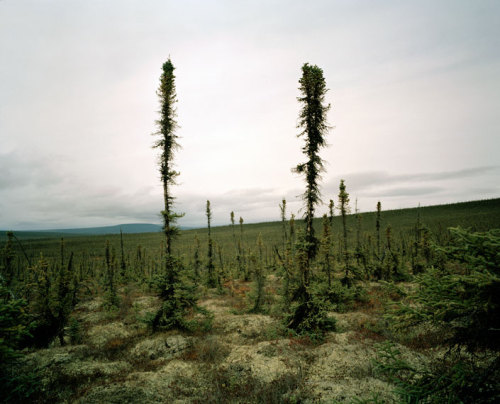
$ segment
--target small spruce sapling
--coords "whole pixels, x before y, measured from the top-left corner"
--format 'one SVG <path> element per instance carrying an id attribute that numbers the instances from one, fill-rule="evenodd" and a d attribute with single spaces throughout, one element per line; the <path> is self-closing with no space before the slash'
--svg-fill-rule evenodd
<path id="1" fill-rule="evenodd" d="M 200 241 L 196 233 L 194 239 L 195 245 L 193 261 L 193 264 L 194 280 L 196 284 L 199 282 L 201 276 L 200 271 L 202 263 L 200 257 Z"/>
<path id="2" fill-rule="evenodd" d="M 208 230 L 208 245 L 207 260 L 208 258 L 207 269 L 208 274 L 207 285 L 208 287 L 213 288 L 217 286 L 217 280 L 215 272 L 215 268 L 213 254 L 213 241 L 211 235 L 211 220 L 212 216 L 210 202 L 211 201 L 207 200 L 206 205 L 207 226 Z"/>
<path id="3" fill-rule="evenodd" d="M 322 236 L 320 249 L 321 261 L 321 266 L 324 273 L 326 274 L 328 283 L 328 287 L 330 290 L 332 283 L 332 279 L 333 265 L 334 261 L 332 258 L 332 251 L 331 253 L 332 246 L 329 220 L 326 214 L 323 217 L 323 232 Z"/>
<path id="4" fill-rule="evenodd" d="M 120 227 L 120 247 L 121 251 L 120 262 L 120 275 L 122 279 L 124 279 L 126 274 L 126 266 L 124 250 L 123 235 L 122 229 Z"/>
<path id="5" fill-rule="evenodd" d="M 341 281 L 345 285 L 350 286 L 352 283 L 350 261 L 350 256 L 348 248 L 348 232 L 346 220 L 347 218 L 347 214 L 350 212 L 349 203 L 350 202 L 349 195 L 346 191 L 346 187 L 343 179 L 341 178 L 339 188 L 339 196 L 338 194 L 340 208 L 339 208 L 342 219 L 343 233 L 343 253 L 344 262 L 345 274 Z"/>
<path id="6" fill-rule="evenodd" d="M 105 252 L 106 272 L 105 282 L 106 294 L 106 304 L 110 307 L 118 308 L 119 302 L 116 286 L 116 257 L 115 253 L 114 248 L 110 248 L 109 240 L 106 240 Z"/>
<path id="7" fill-rule="evenodd" d="M 375 223 L 376 237 L 376 255 L 374 275 L 377 280 L 379 280 L 383 277 L 382 270 L 382 265 L 383 257 L 381 251 L 381 203 L 382 202 L 378 201 L 376 207 L 376 219 Z"/>
<path id="8" fill-rule="evenodd" d="M 262 237 L 260 232 L 257 239 L 257 245 L 258 255 L 255 259 L 254 268 L 254 303 L 253 308 L 249 311 L 252 313 L 259 313 L 263 311 L 264 295 L 265 276 L 264 272 L 263 251 L 263 246 Z"/>

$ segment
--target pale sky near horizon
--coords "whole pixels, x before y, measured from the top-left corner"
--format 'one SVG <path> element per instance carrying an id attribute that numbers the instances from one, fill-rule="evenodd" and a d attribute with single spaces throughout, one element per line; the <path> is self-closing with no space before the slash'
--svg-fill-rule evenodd
<path id="1" fill-rule="evenodd" d="M 305 159 L 300 150 L 304 140 L 297 138 L 298 82 L 304 62 L 322 67 L 328 88 L 327 101 L 331 103 L 329 145 L 321 154 L 327 163 L 321 186 L 324 201 L 337 200 L 339 179 L 344 177 L 353 207 L 356 197 L 360 211 L 373 211 L 378 200 L 388 209 L 500 197 L 499 124 L 500 88 L 500 1 L 271 1 L 125 1 L 1 0 L 0 11 L 0 229 L 40 229 L 99 226 L 139 222 L 160 223 L 162 191 L 153 143 L 158 106 L 157 91 L 162 63 L 170 56 L 176 68 L 177 104 L 181 150 L 174 156 L 180 178 L 174 190 L 177 211 L 186 213 L 180 224 L 187 226 L 205 225 L 205 200 L 211 200 L 214 225 L 228 224 L 231 210 L 248 222 L 279 220 L 279 204 L 285 196 L 291 212 L 299 214 L 305 181 L 290 170 Z M 326 211 L 326 206 L 318 206 L 317 216 Z"/>

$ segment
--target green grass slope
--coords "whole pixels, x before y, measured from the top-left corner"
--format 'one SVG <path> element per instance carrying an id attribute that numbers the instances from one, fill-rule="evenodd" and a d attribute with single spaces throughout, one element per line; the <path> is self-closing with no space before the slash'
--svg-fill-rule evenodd
<path id="1" fill-rule="evenodd" d="M 390 224 L 394 238 L 404 238 L 413 237 L 416 220 L 419 214 L 421 223 L 429 229 L 432 234 L 445 235 L 448 227 L 460 226 L 475 231 L 484 231 L 494 228 L 500 228 L 500 198 L 495 199 L 416 208 L 382 211 L 382 232 Z M 233 260 L 240 237 L 243 248 L 254 250 L 258 234 L 262 235 L 266 255 L 270 257 L 275 246 L 282 247 L 281 221 L 251 224 L 244 224 L 242 234 L 239 225 L 231 226 L 221 226 L 212 228 L 212 236 L 221 253 L 216 259 Z M 37 233 L 36 237 L 29 238 L 29 234 L 23 234 L 22 243 L 27 254 L 34 259 L 42 253 L 46 258 L 57 257 L 60 250 L 60 238 L 65 237 L 65 250 L 74 252 L 77 256 L 84 254 L 97 257 L 103 256 L 106 239 L 120 253 L 120 234 L 96 235 L 79 235 L 68 237 L 68 234 L 58 234 L 56 239 L 53 234 L 46 238 L 39 238 L 41 233 Z M 163 238 L 162 232 L 144 233 L 128 233 L 124 231 L 123 239 L 125 252 L 129 260 L 133 261 L 138 254 L 149 259 L 161 257 Z M 195 229 L 191 230 L 182 230 L 179 237 L 174 244 L 174 252 L 189 261 L 193 255 L 195 234 L 199 237 L 201 244 L 201 258 L 206 256 L 207 234 L 206 229 Z M 361 213 L 361 236 L 375 235 L 375 212 Z M 349 215 L 347 219 L 350 240 L 352 244 L 356 235 L 356 215 Z M 341 218 L 337 215 L 334 219 L 334 237 L 339 240 L 342 229 Z M 321 218 L 316 218 L 315 223 L 317 235 L 321 236 Z M 300 218 L 296 220 L 296 230 L 304 227 Z M 5 240 L 5 233 L 3 233 L 0 247 Z M 16 236 L 21 239 L 17 231 Z"/>

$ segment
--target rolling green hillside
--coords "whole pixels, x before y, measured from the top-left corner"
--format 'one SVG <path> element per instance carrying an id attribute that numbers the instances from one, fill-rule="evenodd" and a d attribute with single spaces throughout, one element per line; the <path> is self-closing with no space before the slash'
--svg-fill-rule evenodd
<path id="1" fill-rule="evenodd" d="M 500 198 L 494 199 L 398 210 L 382 211 L 382 230 L 390 224 L 394 238 L 410 239 L 413 235 L 418 214 L 423 225 L 441 242 L 446 241 L 448 227 L 460 226 L 475 231 L 484 231 L 494 228 L 500 228 Z M 31 238 L 32 233 L 14 233 L 21 239 L 27 255 L 34 259 L 42 253 L 47 258 L 59 256 L 60 237 L 65 237 L 65 249 L 78 255 L 85 254 L 96 257 L 102 257 L 106 240 L 118 251 L 120 244 L 120 234 L 95 235 L 87 236 L 58 233 L 47 234 L 44 239 L 38 237 L 44 233 L 38 233 Z M 258 236 L 261 233 L 266 250 L 266 255 L 270 256 L 275 245 L 281 247 L 281 221 L 251 224 L 244 224 L 242 233 L 239 225 L 235 225 L 234 229 L 229 225 L 212 228 L 212 236 L 221 253 L 222 259 L 226 261 L 234 259 L 237 243 L 241 233 L 242 247 L 253 250 Z M 127 233 L 124 227 L 124 249 L 130 261 L 139 254 L 147 259 L 158 259 L 161 254 L 163 239 L 162 233 Z M 201 244 L 201 256 L 205 257 L 207 237 L 205 229 L 181 230 L 179 239 L 174 242 L 174 252 L 189 261 L 193 255 L 195 234 L 199 237 Z M 375 230 L 375 212 L 361 213 L 361 237 L 373 237 Z M 350 240 L 352 244 L 356 234 L 356 222 L 355 215 L 349 215 L 347 222 Z M 338 239 L 341 231 L 341 218 L 337 216 L 334 219 L 334 237 Z M 316 218 L 315 225 L 317 234 L 321 235 L 321 218 Z M 296 221 L 296 229 L 302 228 L 302 222 L 299 217 Z M 5 240 L 4 232 L 1 240 Z"/>

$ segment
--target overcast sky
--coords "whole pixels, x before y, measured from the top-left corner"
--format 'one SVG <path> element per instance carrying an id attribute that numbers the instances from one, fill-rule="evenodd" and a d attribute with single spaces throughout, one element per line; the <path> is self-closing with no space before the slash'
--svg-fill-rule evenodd
<path id="1" fill-rule="evenodd" d="M 298 82 L 304 62 L 321 66 L 329 89 L 327 100 L 332 106 L 328 119 L 332 127 L 322 156 L 327 162 L 321 188 L 324 200 L 337 199 L 339 179 L 344 178 L 353 203 L 357 197 L 360 211 L 374 210 L 378 199 L 386 209 L 500 197 L 500 1 L 464 1 L 346 1 L 223 1 L 1 0 L 0 9 L 0 227 L 20 230 L 95 226 L 139 222 L 159 222 L 163 201 L 155 150 L 151 149 L 159 105 L 156 95 L 162 64 L 170 56 L 176 68 L 177 103 L 181 149 L 175 156 L 176 167 L 181 174 L 173 192 L 177 199 L 176 211 L 185 212 L 181 225 L 204 225 L 206 199 L 211 199 L 214 224 L 228 224 L 231 210 L 248 222 L 279 220 L 279 204 L 284 196 L 292 212 L 299 213 L 305 181 L 290 170 L 305 159 L 301 154 L 303 139 L 297 138 Z M 318 216 L 327 210 L 325 206 L 318 207 Z"/>

